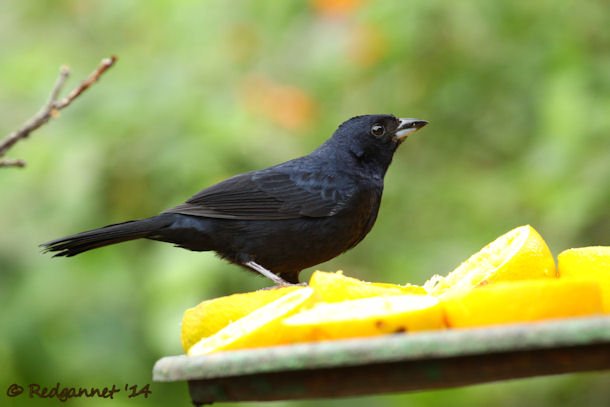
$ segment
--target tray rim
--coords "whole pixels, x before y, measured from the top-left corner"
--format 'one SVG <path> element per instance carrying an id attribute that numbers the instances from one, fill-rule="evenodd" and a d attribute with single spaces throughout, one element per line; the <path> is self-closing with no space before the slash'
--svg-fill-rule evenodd
<path id="1" fill-rule="evenodd" d="M 159 382 L 185 381 L 223 378 L 264 373 L 350 366 L 402 361 L 412 361 L 509 352 L 588 345 L 610 344 L 610 316 L 589 316 L 583 317 L 464 329 L 453 329 L 389 335 L 374 337 L 303 343 L 244 350 L 227 351 L 203 356 L 191 356 L 181 355 L 164 357 L 158 360 L 153 369 L 153 380 Z"/>

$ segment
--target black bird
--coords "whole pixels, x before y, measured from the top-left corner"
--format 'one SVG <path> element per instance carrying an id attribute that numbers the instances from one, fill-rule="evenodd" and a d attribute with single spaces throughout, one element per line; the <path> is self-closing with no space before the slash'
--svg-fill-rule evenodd
<path id="1" fill-rule="evenodd" d="M 384 183 L 384 177 L 395 151 L 407 136 L 426 125 L 427 121 L 409 118 L 399 119 L 392 115 L 364 115 L 352 118 L 340 125 L 330 139 L 308 155 L 261 170 L 237 175 L 201 191 L 182 204 L 149 218 L 119 223 L 57 239 L 41 245 L 47 251 L 68 257 L 96 248 L 140 238 L 168 242 L 191 251 L 214 251 L 222 258 L 268 277 L 277 284 L 298 283 L 299 271 L 331 259 L 357 245 L 371 229 L 377 217 Z"/>

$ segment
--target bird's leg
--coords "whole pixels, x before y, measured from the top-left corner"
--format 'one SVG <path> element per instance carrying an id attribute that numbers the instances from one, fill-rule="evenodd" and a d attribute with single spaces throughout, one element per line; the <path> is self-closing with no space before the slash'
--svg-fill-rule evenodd
<path id="1" fill-rule="evenodd" d="M 282 286 L 293 285 L 280 277 L 276 275 L 262 266 L 253 261 L 249 261 L 243 264 L 264 276 L 272 280 L 277 286 Z"/>

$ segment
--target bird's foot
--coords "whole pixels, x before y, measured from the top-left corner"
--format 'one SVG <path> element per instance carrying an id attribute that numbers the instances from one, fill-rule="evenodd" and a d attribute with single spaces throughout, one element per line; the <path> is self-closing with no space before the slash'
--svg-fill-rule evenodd
<path id="1" fill-rule="evenodd" d="M 253 261 L 249 261 L 243 264 L 252 269 L 267 278 L 273 281 L 276 285 L 281 287 L 284 286 L 301 285 L 299 284 L 294 284 L 287 281 Z"/>

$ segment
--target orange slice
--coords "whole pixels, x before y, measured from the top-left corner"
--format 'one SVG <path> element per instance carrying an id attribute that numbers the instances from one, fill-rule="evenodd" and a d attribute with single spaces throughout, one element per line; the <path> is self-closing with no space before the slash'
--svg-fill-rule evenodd
<path id="1" fill-rule="evenodd" d="M 290 292 L 304 287 L 292 286 L 288 286 L 245 293 L 241 293 L 208 300 L 202 302 L 198 305 L 185 311 L 182 322 L 181 333 L 181 339 L 182 345 L 185 351 L 202 338 L 210 336 L 231 323 L 245 316 L 259 308 L 273 301 Z"/>
<path id="2" fill-rule="evenodd" d="M 435 297 L 424 295 L 401 295 L 399 296 L 382 296 L 330 303 L 319 303 L 284 320 L 283 324 L 289 333 L 294 342 L 374 336 L 391 333 L 399 333 L 437 329 L 445 327 L 443 311 L 438 301 Z"/>
<path id="3" fill-rule="evenodd" d="M 202 339 L 187 350 L 189 355 L 193 356 L 206 354 L 218 351 L 251 348 L 281 344 L 289 341 L 282 331 L 281 321 L 299 310 L 312 297 L 313 289 L 306 287 L 298 287 L 293 291 L 288 293 L 252 312 L 240 319 L 226 326 L 211 336 Z"/>
<path id="4" fill-rule="evenodd" d="M 411 294 L 427 294 L 423 287 L 414 285 L 399 285 L 384 283 L 373 283 L 363 281 L 343 275 L 342 270 L 334 273 L 319 271 L 315 271 L 312 275 L 309 282 L 309 286 L 314 289 L 316 300 L 326 302 L 334 302 L 379 296 Z"/>
<path id="5" fill-rule="evenodd" d="M 485 285 L 493 282 L 518 280 L 549 277 L 556 277 L 556 270 L 553 257 L 547 245 L 541 236 L 531 226 L 527 225 L 516 228 L 501 236 L 473 255 L 445 277 L 435 275 L 423 285 L 433 295 L 441 295 L 446 296 L 463 294 L 476 287 Z"/>
<path id="6" fill-rule="evenodd" d="M 610 246 L 594 246 L 592 247 L 586 247 L 570 249 L 559 254 L 558 259 L 558 270 L 561 278 L 575 278 L 595 281 L 599 283 L 602 294 L 603 307 L 605 313 L 610 313 Z"/>
<path id="7" fill-rule="evenodd" d="M 602 303 L 599 285 L 593 282 L 567 279 L 536 279 L 492 284 L 474 289 L 464 294 L 450 297 L 443 301 L 449 327 L 460 328 L 512 323 L 537 321 L 554 318 L 575 317 L 602 313 Z"/>

